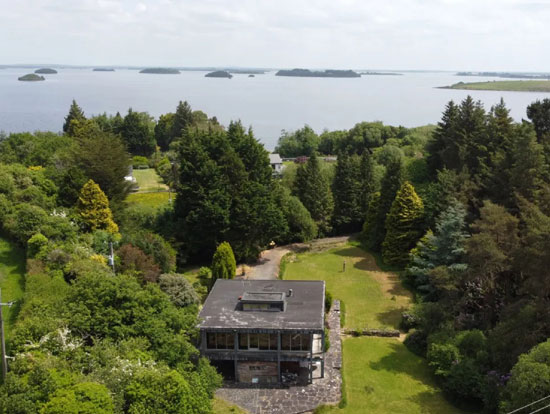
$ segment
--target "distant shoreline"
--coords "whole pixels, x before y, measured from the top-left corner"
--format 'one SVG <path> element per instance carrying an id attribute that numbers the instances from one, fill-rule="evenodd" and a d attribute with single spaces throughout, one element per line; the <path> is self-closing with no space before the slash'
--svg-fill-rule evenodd
<path id="1" fill-rule="evenodd" d="M 550 80 L 511 80 L 507 81 L 497 81 L 475 82 L 468 83 L 460 82 L 449 86 L 437 87 L 440 89 L 475 90 L 497 91 L 528 92 L 543 92 L 550 93 Z"/>

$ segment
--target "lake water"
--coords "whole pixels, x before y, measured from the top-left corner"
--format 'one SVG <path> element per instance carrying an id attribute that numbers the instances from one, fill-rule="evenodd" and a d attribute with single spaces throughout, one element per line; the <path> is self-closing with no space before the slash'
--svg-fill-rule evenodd
<path id="1" fill-rule="evenodd" d="M 252 126 L 256 136 L 271 150 L 275 145 L 282 129 L 293 130 L 308 124 L 319 133 L 324 129 L 349 129 L 359 121 L 382 121 L 387 124 L 411 127 L 437 122 L 448 100 L 460 101 L 469 94 L 489 108 L 503 97 L 513 116 L 518 121 L 525 117 L 526 106 L 537 99 L 542 99 L 550 95 L 545 93 L 449 90 L 435 88 L 459 82 L 491 80 L 496 78 L 459 77 L 451 73 L 434 72 L 406 73 L 402 76 L 384 76 L 372 75 L 349 79 L 319 78 L 276 77 L 273 72 L 251 78 L 246 75 L 234 75 L 233 79 L 204 78 L 205 72 L 186 71 L 178 75 L 139 74 L 137 70 L 118 70 L 114 72 L 94 72 L 90 69 L 59 69 L 57 75 L 45 75 L 45 82 L 20 82 L 16 78 L 33 71 L 29 69 L 8 68 L 0 70 L 0 131 L 11 132 L 42 130 L 60 131 L 72 99 L 77 101 L 87 115 L 102 113 L 126 113 L 129 107 L 139 111 L 146 111 L 156 117 L 163 113 L 174 111 L 179 100 L 187 100 L 194 110 L 200 109 L 210 116 L 216 116 L 225 126 L 231 120 L 239 119 L 246 125 Z"/>

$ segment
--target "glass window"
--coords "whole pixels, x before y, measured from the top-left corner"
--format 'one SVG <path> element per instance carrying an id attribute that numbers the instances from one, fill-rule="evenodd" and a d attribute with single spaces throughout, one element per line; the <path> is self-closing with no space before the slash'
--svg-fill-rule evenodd
<path id="1" fill-rule="evenodd" d="M 262 350 L 269 350 L 269 335 L 267 334 L 259 334 L 259 349 Z"/>
<path id="2" fill-rule="evenodd" d="M 225 341 L 225 333 L 217 333 L 216 336 L 216 348 L 219 349 L 224 349 L 226 348 Z"/>
<path id="3" fill-rule="evenodd" d="M 249 349 L 257 349 L 259 348 L 258 337 L 260 335 L 256 334 L 251 334 L 253 333 L 249 334 Z"/>
<path id="4" fill-rule="evenodd" d="M 277 341 L 277 334 L 269 334 L 269 345 L 271 350 L 277 350 L 278 346 Z"/>
<path id="5" fill-rule="evenodd" d="M 234 349 L 234 333 L 227 333 L 226 336 L 226 342 L 227 348 L 225 349 Z"/>
<path id="6" fill-rule="evenodd" d="M 290 334 L 282 334 L 281 337 L 281 349 L 284 350 L 290 350 Z"/>
<path id="7" fill-rule="evenodd" d="M 210 349 L 216 349 L 216 334 L 214 333 L 207 333 L 207 348 Z"/>
<path id="8" fill-rule="evenodd" d="M 291 337 L 291 350 L 301 350 L 301 335 L 299 334 L 292 334 Z"/>
<path id="9" fill-rule="evenodd" d="M 239 349 L 248 349 L 248 334 L 246 333 L 239 333 Z"/>

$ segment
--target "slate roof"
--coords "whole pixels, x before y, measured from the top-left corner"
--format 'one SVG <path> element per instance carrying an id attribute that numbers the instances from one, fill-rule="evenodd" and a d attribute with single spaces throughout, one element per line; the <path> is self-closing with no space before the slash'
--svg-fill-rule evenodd
<path id="1" fill-rule="evenodd" d="M 325 281 L 273 280 L 232 280 L 218 279 L 206 300 L 202 309 L 199 314 L 199 328 L 204 329 L 262 329 L 285 330 L 301 330 L 305 329 L 322 330 L 324 326 L 324 305 Z M 242 311 L 238 306 L 240 300 L 247 292 L 262 293 L 285 293 L 284 298 L 286 305 L 284 311 Z M 292 296 L 287 296 L 288 290 L 292 288 Z"/>

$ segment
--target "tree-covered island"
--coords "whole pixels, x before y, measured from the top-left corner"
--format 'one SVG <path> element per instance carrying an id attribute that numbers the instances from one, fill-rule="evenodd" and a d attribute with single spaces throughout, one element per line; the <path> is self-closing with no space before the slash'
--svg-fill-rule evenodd
<path id="1" fill-rule="evenodd" d="M 205 74 L 205 77 L 220 78 L 226 78 L 230 79 L 234 76 L 233 75 L 226 71 L 220 70 L 219 71 L 215 71 Z"/>
<path id="2" fill-rule="evenodd" d="M 38 74 L 56 74 L 58 73 L 57 70 L 49 68 L 42 68 L 35 70 L 34 74 L 35 73 Z"/>
<path id="3" fill-rule="evenodd" d="M 360 74 L 352 70 L 332 70 L 316 71 L 312 71 L 308 69 L 293 69 L 291 70 L 279 70 L 276 74 L 276 76 L 303 77 L 311 77 L 334 78 L 357 78 L 362 76 Z"/>
<path id="4" fill-rule="evenodd" d="M 180 72 L 178 69 L 170 68 L 144 68 L 146 69 L 142 69 L 139 73 L 146 74 L 180 74 Z"/>
<path id="5" fill-rule="evenodd" d="M 18 78 L 19 81 L 28 81 L 32 82 L 35 81 L 43 81 L 45 80 L 44 76 L 42 76 L 35 74 L 27 74 Z"/>

